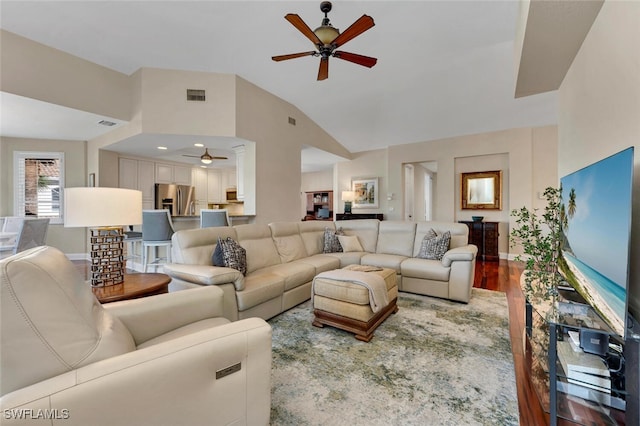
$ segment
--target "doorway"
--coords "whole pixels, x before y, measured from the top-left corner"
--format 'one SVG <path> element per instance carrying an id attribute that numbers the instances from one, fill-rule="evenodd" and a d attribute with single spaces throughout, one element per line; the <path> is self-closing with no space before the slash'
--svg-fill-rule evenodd
<path id="1" fill-rule="evenodd" d="M 404 220 L 409 221 L 429 221 L 434 219 L 434 213 L 436 208 L 437 168 L 437 162 L 433 161 L 416 163 L 408 163 L 403 166 L 404 176 Z"/>

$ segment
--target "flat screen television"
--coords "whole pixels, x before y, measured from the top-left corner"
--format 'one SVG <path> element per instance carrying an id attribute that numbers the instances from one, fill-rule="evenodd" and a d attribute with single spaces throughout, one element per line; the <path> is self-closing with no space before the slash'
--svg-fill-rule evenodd
<path id="1" fill-rule="evenodd" d="M 330 210 L 327 208 L 320 208 L 318 211 L 317 216 L 318 218 L 325 219 L 329 218 L 329 216 Z"/>
<path id="2" fill-rule="evenodd" d="M 586 300 L 598 313 L 617 335 L 624 337 L 627 326 L 628 292 L 632 211 L 633 161 L 634 149 L 631 147 L 561 178 L 561 210 L 563 239 L 559 265 L 561 274 Z"/>

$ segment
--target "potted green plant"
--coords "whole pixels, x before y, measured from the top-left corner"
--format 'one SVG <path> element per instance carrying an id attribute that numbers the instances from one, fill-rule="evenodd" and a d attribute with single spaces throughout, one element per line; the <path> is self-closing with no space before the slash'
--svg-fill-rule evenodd
<path id="1" fill-rule="evenodd" d="M 535 297 L 547 300 L 554 300 L 557 295 L 557 285 L 559 281 L 558 264 L 563 236 L 563 222 L 565 215 L 562 210 L 561 189 L 551 187 L 547 187 L 543 194 L 547 202 L 543 213 L 539 215 L 539 210 L 524 207 L 512 210 L 511 216 L 515 217 L 515 225 L 510 234 L 510 247 L 521 246 L 524 254 L 516 256 L 516 260 L 525 262 L 524 280 L 525 282 L 524 291 L 527 298 Z"/>

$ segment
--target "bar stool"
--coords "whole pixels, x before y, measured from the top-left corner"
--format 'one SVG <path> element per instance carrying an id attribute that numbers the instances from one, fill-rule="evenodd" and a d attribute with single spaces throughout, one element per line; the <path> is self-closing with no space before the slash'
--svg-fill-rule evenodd
<path id="1" fill-rule="evenodd" d="M 142 239 L 142 251 L 143 271 L 146 272 L 149 265 L 161 265 L 171 262 L 171 240 L 174 230 L 169 210 L 166 209 L 162 210 L 143 210 Z M 166 251 L 166 257 L 158 257 L 158 247 L 164 247 Z M 152 247 L 154 251 L 154 259 L 150 263 L 148 251 Z"/>
<path id="2" fill-rule="evenodd" d="M 230 226 L 230 222 L 228 212 L 226 209 L 200 209 L 200 228 L 211 227 Z"/>

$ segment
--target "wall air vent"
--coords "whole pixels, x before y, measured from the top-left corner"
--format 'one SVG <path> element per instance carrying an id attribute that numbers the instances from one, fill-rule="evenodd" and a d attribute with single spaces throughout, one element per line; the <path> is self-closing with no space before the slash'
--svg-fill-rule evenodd
<path id="1" fill-rule="evenodd" d="M 102 120 L 98 122 L 98 124 L 110 127 L 116 125 L 116 123 L 114 122 L 109 121 L 105 120 Z"/>
<path id="2" fill-rule="evenodd" d="M 288 123 L 294 126 L 296 125 L 296 120 L 294 118 L 290 117 L 288 117 Z"/>
<path id="3" fill-rule="evenodd" d="M 199 89 L 187 89 L 187 101 L 190 101 L 203 102 L 206 100 L 205 95 L 205 90 Z"/>

